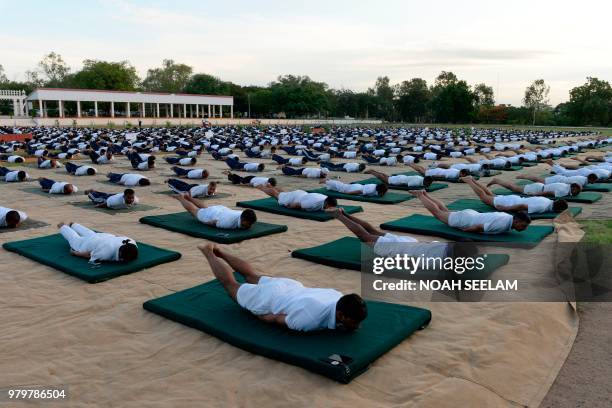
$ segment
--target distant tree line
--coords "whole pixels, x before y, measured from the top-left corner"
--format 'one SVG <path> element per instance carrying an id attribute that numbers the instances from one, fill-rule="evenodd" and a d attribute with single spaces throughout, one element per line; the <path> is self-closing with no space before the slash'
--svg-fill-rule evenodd
<path id="1" fill-rule="evenodd" d="M 144 79 L 139 78 L 135 68 L 127 61 L 113 62 L 87 59 L 80 70 L 72 72 L 59 54 L 52 52 L 42 59 L 35 69 L 25 72 L 25 82 L 9 81 L 0 64 L 0 88 L 31 91 L 37 87 L 55 87 L 136 91 L 182 92 L 195 94 L 230 95 L 234 97 L 234 111 L 237 116 L 260 118 L 280 117 L 285 118 L 318 118 L 337 117 L 374 118 L 397 122 L 422 123 L 460 123 L 560 125 L 565 126 L 612 126 L 612 88 L 608 81 L 588 77 L 586 83 L 570 91 L 569 100 L 554 107 L 549 105 L 548 96 L 550 89 L 543 79 L 537 79 L 526 88 L 522 106 L 499 105 L 495 103 L 493 88 L 483 83 L 470 85 L 451 72 L 442 71 L 431 86 L 422 78 L 415 78 L 393 85 L 387 76 L 378 77 L 373 86 L 363 93 L 345 89 L 332 89 L 323 82 L 317 82 L 306 76 L 284 75 L 265 86 L 242 86 L 205 73 L 194 73 L 192 67 L 166 58 L 158 68 L 149 69 Z M 10 103 L 0 103 L 0 114 L 11 114 Z"/>

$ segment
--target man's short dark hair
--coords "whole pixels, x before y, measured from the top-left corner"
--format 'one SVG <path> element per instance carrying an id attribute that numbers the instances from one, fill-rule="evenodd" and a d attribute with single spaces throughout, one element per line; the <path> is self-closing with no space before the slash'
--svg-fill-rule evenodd
<path id="1" fill-rule="evenodd" d="M 7 212 L 5 217 L 5 221 L 7 225 L 7 227 L 11 228 L 15 228 L 17 226 L 21 219 L 19 212 L 14 210 L 10 210 L 12 211 Z"/>
<path id="2" fill-rule="evenodd" d="M 559 213 L 564 211 L 568 208 L 568 204 L 566 200 L 562 199 L 561 199 L 553 202 L 553 206 L 552 207 L 553 211 Z"/>
<path id="3" fill-rule="evenodd" d="M 126 243 L 124 240 L 124 244 L 119 248 L 119 260 L 122 262 L 129 262 L 135 260 L 138 256 L 138 249 L 136 245 L 132 243 Z"/>
<path id="4" fill-rule="evenodd" d="M 95 169 L 91 167 L 87 168 L 87 174 L 90 175 L 94 175 L 95 173 Z"/>
<path id="5" fill-rule="evenodd" d="M 387 184 L 383 183 L 376 185 L 376 190 L 378 194 L 378 196 L 384 196 L 388 190 L 388 188 Z"/>
<path id="6" fill-rule="evenodd" d="M 424 176 L 423 179 L 423 186 L 427 188 L 428 187 L 433 183 L 434 179 L 432 176 Z"/>
<path id="7" fill-rule="evenodd" d="M 268 179 L 268 183 L 272 186 L 276 186 L 277 185 L 277 181 L 276 178 L 272 177 Z"/>
<path id="8" fill-rule="evenodd" d="M 337 207 L 338 203 L 337 204 L 337 200 L 335 197 L 331 197 L 329 196 L 325 199 L 324 204 L 324 208 L 330 208 Z"/>
<path id="9" fill-rule="evenodd" d="M 150 180 L 146 178 L 141 178 L 138 182 L 140 186 L 146 186 L 150 185 Z"/>
<path id="10" fill-rule="evenodd" d="M 18 171 L 17 177 L 19 181 L 25 180 L 27 175 L 26 176 L 26 172 L 22 170 L 23 171 Z"/>
<path id="11" fill-rule="evenodd" d="M 513 217 L 515 221 L 521 221 L 527 224 L 528 226 L 531 222 L 531 219 L 527 212 L 523 211 L 519 211 L 519 212 L 514 213 Z"/>
<path id="12" fill-rule="evenodd" d="M 366 318 L 368 313 L 366 304 L 362 298 L 357 294 L 353 293 L 342 296 L 338 301 L 336 305 L 336 311 L 342 313 L 346 317 L 356 322 L 361 322 Z"/>
<path id="13" fill-rule="evenodd" d="M 129 188 L 124 190 L 124 195 L 134 195 L 135 193 L 136 192 L 132 189 Z"/>
<path id="14" fill-rule="evenodd" d="M 243 221 L 247 222 L 249 226 L 253 225 L 257 220 L 257 217 L 255 211 L 251 209 L 245 209 L 242 213 L 240 218 L 242 222 Z"/>

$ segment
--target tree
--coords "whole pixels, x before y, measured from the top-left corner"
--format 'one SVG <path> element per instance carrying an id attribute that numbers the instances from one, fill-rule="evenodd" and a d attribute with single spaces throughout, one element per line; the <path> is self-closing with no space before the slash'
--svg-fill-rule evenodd
<path id="1" fill-rule="evenodd" d="M 404 81 L 398 85 L 397 90 L 398 99 L 397 100 L 397 105 L 400 118 L 404 121 L 411 121 L 417 123 L 423 120 L 427 114 L 428 110 L 427 107 L 431 98 L 431 94 L 426 81 L 420 78 L 414 78 L 409 81 Z"/>
<path id="2" fill-rule="evenodd" d="M 187 84 L 193 71 L 192 67 L 185 64 L 177 64 L 171 59 L 165 59 L 162 63 L 162 67 L 148 70 L 147 75 L 142 84 L 144 89 L 148 91 L 156 91 L 176 93 L 177 92 L 182 92 Z"/>
<path id="3" fill-rule="evenodd" d="M 272 99 L 272 106 L 274 111 L 278 113 L 284 112 L 287 117 L 310 116 L 316 114 L 327 113 L 329 107 L 327 97 L 327 86 L 325 83 L 312 81 L 308 76 L 302 76 L 287 75 L 278 77 L 277 81 L 271 83 L 270 88 Z"/>
<path id="4" fill-rule="evenodd" d="M 459 80 L 454 73 L 443 71 L 436 79 L 431 91 L 432 96 L 430 104 L 432 112 L 436 121 L 446 123 L 466 122 L 470 121 L 473 110 L 474 95 L 471 90 L 466 81 Z"/>
<path id="5" fill-rule="evenodd" d="M 4 68 L 1 63 L 0 66 L 0 83 L 4 83 L 8 82 L 8 79 L 6 75 L 5 74 Z"/>
<path id="6" fill-rule="evenodd" d="M 524 105 L 532 110 L 533 114 L 533 118 L 532 125 L 535 125 L 536 121 L 536 116 L 537 112 L 541 110 L 544 106 L 548 104 L 548 96 L 550 89 L 543 79 L 538 79 L 528 86 L 525 91 L 525 95 L 523 99 Z"/>
<path id="7" fill-rule="evenodd" d="M 595 125 L 608 126 L 612 121 L 612 88 L 608 82 L 594 77 L 588 77 L 587 81 L 584 85 L 573 88 L 570 92 L 570 100 L 567 104 L 566 112 L 574 123 L 581 125 Z"/>
<path id="8" fill-rule="evenodd" d="M 394 120 L 394 97 L 395 93 L 393 88 L 390 84 L 390 79 L 386 76 L 382 77 L 378 77 L 375 83 L 374 88 L 369 90 L 369 93 L 376 97 L 376 108 L 378 116 L 387 120 Z"/>
<path id="9" fill-rule="evenodd" d="M 495 104 L 493 88 L 483 83 L 474 85 L 474 91 L 475 104 L 477 108 L 482 106 L 491 107 Z"/>
<path id="10" fill-rule="evenodd" d="M 40 71 L 46 77 L 45 86 L 54 87 L 60 86 L 64 81 L 70 71 L 70 69 L 59 54 L 51 52 L 40 61 L 38 65 Z"/>
<path id="11" fill-rule="evenodd" d="M 198 94 L 223 95 L 227 95 L 229 92 L 230 84 L 225 82 L 218 78 L 207 74 L 195 74 L 189 78 L 183 89 L 183 91 L 187 93 Z"/>
<path id="12" fill-rule="evenodd" d="M 65 81 L 67 85 L 75 88 L 88 89 L 118 90 L 135 91 L 138 87 L 139 79 L 135 68 L 126 61 L 114 62 L 91 60 L 84 60 L 82 69 L 73 75 L 67 77 Z"/>

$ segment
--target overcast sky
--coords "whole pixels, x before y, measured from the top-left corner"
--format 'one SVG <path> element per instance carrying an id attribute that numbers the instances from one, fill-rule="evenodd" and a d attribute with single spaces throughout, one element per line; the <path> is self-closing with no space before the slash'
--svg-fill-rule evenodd
<path id="1" fill-rule="evenodd" d="M 84 59 L 129 60 L 143 77 L 148 68 L 159 66 L 165 57 L 193 66 L 195 72 L 205 72 L 242 85 L 265 85 L 281 74 L 302 74 L 335 87 L 362 91 L 373 85 L 377 76 L 388 75 L 393 83 L 420 76 L 431 83 L 441 70 L 452 71 L 470 84 L 484 82 L 495 89 L 497 103 L 520 104 L 525 87 L 534 79 L 544 78 L 551 88 L 550 98 L 552 105 L 567 100 L 569 89 L 585 82 L 587 75 L 612 81 L 612 52 L 610 24 L 612 1 L 560 1 L 516 0 L 503 2 L 474 0 L 402 1 L 341 1 L 329 0 L 292 1 L 223 1 L 140 1 L 118 0 L 92 1 L 34 1 L 0 0 L 0 61 L 9 79 L 24 80 L 24 71 L 34 68 L 39 60 L 51 50 L 59 53 L 74 71 L 79 69 Z"/>

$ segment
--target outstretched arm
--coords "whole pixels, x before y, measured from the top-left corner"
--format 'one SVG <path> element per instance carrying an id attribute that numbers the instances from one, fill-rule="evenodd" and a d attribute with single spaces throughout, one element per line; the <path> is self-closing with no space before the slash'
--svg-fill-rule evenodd
<path id="1" fill-rule="evenodd" d="M 460 229 L 463 231 L 468 232 L 470 232 L 480 233 L 484 232 L 484 226 L 481 224 L 477 225 L 476 225 Z"/>
<path id="2" fill-rule="evenodd" d="M 286 315 L 284 314 L 267 314 L 263 315 L 256 315 L 259 319 L 267 323 L 275 324 L 286 327 Z"/>
<path id="3" fill-rule="evenodd" d="M 79 252 L 72 250 L 71 251 L 71 255 L 78 257 L 85 258 L 85 259 L 89 259 L 90 257 L 90 252 Z"/>

